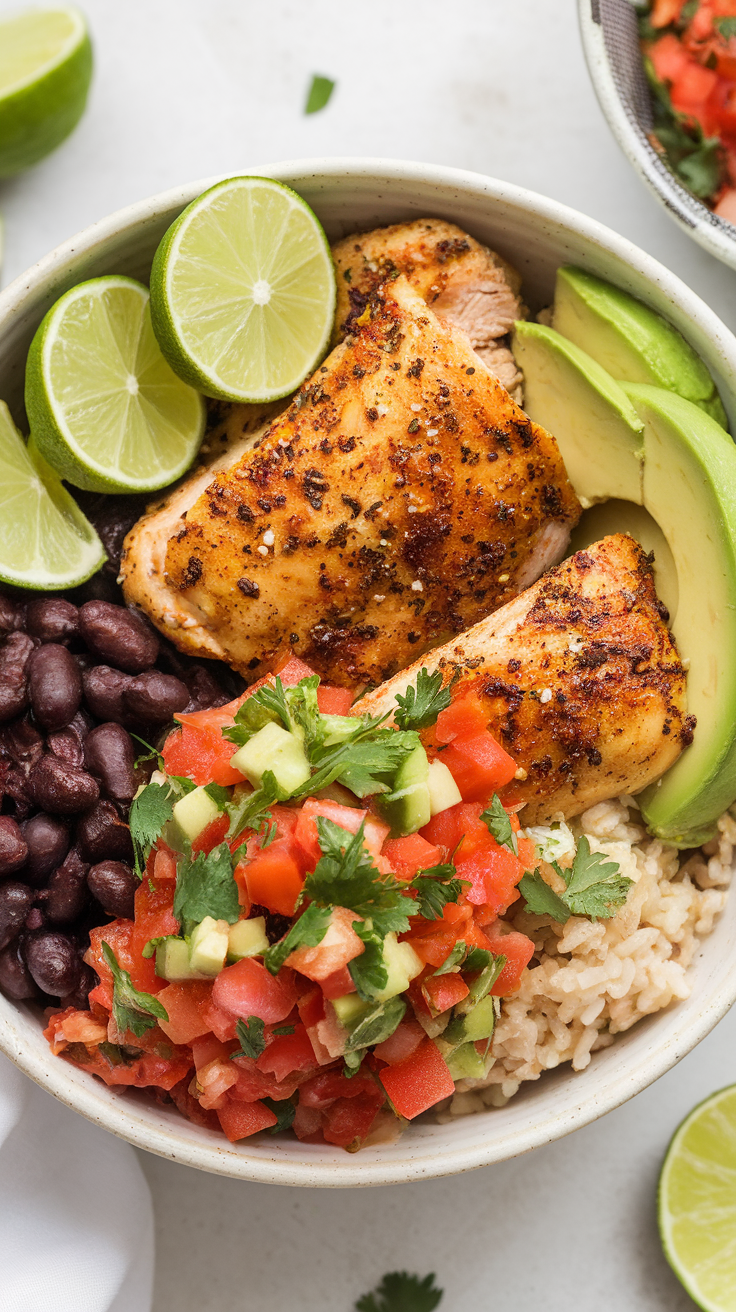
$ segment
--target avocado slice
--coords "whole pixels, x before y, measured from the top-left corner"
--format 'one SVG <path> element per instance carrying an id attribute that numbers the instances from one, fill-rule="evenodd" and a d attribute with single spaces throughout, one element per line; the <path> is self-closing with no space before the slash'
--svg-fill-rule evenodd
<path id="1" fill-rule="evenodd" d="M 453 806 L 462 801 L 462 796 L 450 769 L 438 758 L 429 763 L 428 770 L 428 781 L 431 817 Z"/>
<path id="2" fill-rule="evenodd" d="M 594 358 L 614 379 L 657 386 L 673 392 L 696 404 L 724 428 L 728 427 L 727 417 L 713 380 L 705 364 L 677 329 L 659 314 L 625 291 L 579 268 L 564 265 L 557 271 L 552 327 Z"/>
<path id="3" fill-rule="evenodd" d="M 254 917 L 238 921 L 229 927 L 228 934 L 227 961 L 231 963 L 246 958 L 264 954 L 269 946 L 269 940 L 266 934 L 266 923 L 264 917 Z"/>
<path id="4" fill-rule="evenodd" d="M 586 353 L 553 329 L 538 324 L 521 321 L 515 325 L 513 340 L 514 355 L 525 377 L 525 409 L 528 415 L 554 435 L 558 443 L 570 481 L 583 507 L 614 497 L 640 503 L 642 492 L 643 423 L 620 385 Z"/>
<path id="5" fill-rule="evenodd" d="M 663 777 L 640 794 L 640 807 L 650 829 L 660 837 L 683 847 L 696 846 L 713 836 L 715 821 L 736 796 L 736 510 L 736 448 L 713 419 L 685 399 L 649 385 L 625 385 L 625 390 L 644 423 L 644 504 L 667 538 L 677 573 L 679 597 L 672 630 L 688 674 L 688 710 L 698 718 L 694 741 Z"/>

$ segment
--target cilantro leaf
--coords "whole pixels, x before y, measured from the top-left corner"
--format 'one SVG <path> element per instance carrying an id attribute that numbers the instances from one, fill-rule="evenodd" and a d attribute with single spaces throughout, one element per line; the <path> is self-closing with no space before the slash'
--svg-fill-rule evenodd
<path id="1" fill-rule="evenodd" d="M 221 843 L 208 854 L 199 851 L 195 857 L 185 856 L 180 863 L 173 905 L 173 913 L 184 929 L 185 933 L 208 916 L 216 920 L 221 919 L 233 925 L 239 918 L 238 890 L 233 875 L 232 856 L 226 843 Z"/>
<path id="2" fill-rule="evenodd" d="M 361 1020 L 351 1032 L 346 1044 L 346 1054 L 351 1052 L 381 1043 L 393 1034 L 406 1013 L 406 1003 L 398 996 L 380 1003 Z"/>
<path id="3" fill-rule="evenodd" d="M 363 1001 L 373 1001 L 386 986 L 388 979 L 388 971 L 384 961 L 383 940 L 371 927 L 363 922 L 354 922 L 353 928 L 364 943 L 364 951 L 348 963 L 348 969 L 359 996 Z"/>
<path id="4" fill-rule="evenodd" d="M 409 685 L 404 694 L 397 694 L 395 700 L 399 708 L 394 714 L 394 719 L 400 730 L 420 730 L 434 725 L 440 712 L 448 708 L 451 701 L 450 686 L 442 688 L 443 678 L 442 671 L 438 670 L 430 675 L 426 668 L 422 668 L 417 675 L 416 687 Z"/>
<path id="5" fill-rule="evenodd" d="M 229 1059 L 245 1056 L 256 1060 L 265 1050 L 267 1045 L 264 1036 L 264 1021 L 259 1017 L 252 1015 L 247 1020 L 239 1019 L 236 1025 L 236 1035 L 240 1043 L 240 1051 L 231 1054 Z"/>
<path id="6" fill-rule="evenodd" d="M 714 19 L 713 23 L 723 38 L 727 41 L 736 36 L 736 17 L 722 16 Z"/>
<path id="7" fill-rule="evenodd" d="M 243 829 L 250 828 L 256 831 L 260 829 L 264 819 L 272 820 L 268 808 L 277 802 L 286 800 L 288 796 L 278 784 L 272 771 L 266 770 L 263 775 L 260 788 L 248 793 L 244 793 L 237 801 L 233 800 L 226 808 L 230 818 L 230 824 L 227 835 L 228 839 L 240 834 Z"/>
<path id="8" fill-rule="evenodd" d="M 697 119 L 679 113 L 674 109 L 667 84 L 658 78 L 651 58 L 644 58 L 644 68 L 652 92 L 653 104 L 653 139 L 660 148 L 671 170 L 700 199 L 711 202 L 726 177 L 725 154 L 722 144 L 717 137 L 706 138 Z M 656 36 L 662 35 L 658 29 Z"/>
<path id="9" fill-rule="evenodd" d="M 518 855 L 518 844 L 516 834 L 512 827 L 511 820 L 498 795 L 494 793 L 490 807 L 483 811 L 480 818 L 486 825 L 489 831 L 498 843 L 510 849 L 514 855 Z"/>
<path id="10" fill-rule="evenodd" d="M 449 903 L 456 903 L 464 886 L 468 886 L 468 881 L 455 879 L 456 869 L 452 861 L 423 870 L 414 877 L 409 886 L 417 895 L 418 914 L 428 920 L 441 919 L 444 907 Z"/>
<path id="11" fill-rule="evenodd" d="M 284 938 L 267 949 L 263 956 L 263 962 L 271 974 L 276 975 L 291 952 L 300 947 L 315 947 L 322 941 L 329 926 L 331 907 L 322 907 L 312 904 L 291 927 Z"/>
<path id="12" fill-rule="evenodd" d="M 584 834 L 579 841 L 571 869 L 565 871 L 555 862 L 551 863 L 554 870 L 565 881 L 566 891 L 559 896 L 547 885 L 538 871 L 525 873 L 519 884 L 519 889 L 526 901 L 528 909 L 536 914 L 547 915 L 564 924 L 570 915 L 588 916 L 593 920 L 611 918 L 624 903 L 633 881 L 619 873 L 620 865 L 599 852 L 591 853 L 588 839 Z"/>
<path id="13" fill-rule="evenodd" d="M 458 940 L 443 964 L 433 972 L 435 976 L 439 976 L 453 972 L 455 968 L 460 966 L 464 960 L 467 952 L 467 943 L 463 940 Z"/>
<path id="14" fill-rule="evenodd" d="M 134 849 L 136 872 L 142 877 L 142 871 L 152 847 L 161 834 L 163 829 L 171 818 L 176 797 L 171 787 L 167 784 L 150 783 L 132 800 L 129 816 L 130 831 Z"/>
<path id="15" fill-rule="evenodd" d="M 488 950 L 475 947 L 470 947 L 463 963 L 463 970 L 468 972 L 481 971 L 487 967 L 491 962 L 493 958 L 493 954 Z"/>
<path id="16" fill-rule="evenodd" d="M 221 785 L 214 783 L 205 784 L 205 792 L 215 803 L 220 810 L 224 811 L 230 802 L 231 794 L 229 789 Z M 192 782 L 187 779 L 187 783 Z"/>
<path id="17" fill-rule="evenodd" d="M 482 954 L 490 959 L 481 968 L 476 978 L 468 982 L 470 989 L 467 1002 L 471 1008 L 485 998 L 497 981 L 507 961 L 507 957 L 502 954 L 489 953 L 481 949 L 472 949 L 467 956 L 462 970 L 470 972 L 477 969 L 475 953 Z"/>
<path id="18" fill-rule="evenodd" d="M 152 995 L 135 989 L 129 973 L 120 967 L 114 954 L 108 943 L 103 941 L 101 945 L 104 958 L 113 976 L 113 997 L 112 1012 L 116 1027 L 120 1033 L 131 1032 L 137 1037 L 141 1037 L 146 1031 L 154 1027 L 158 1019 L 169 1020 L 168 1014 L 163 1005 Z"/>
<path id="19" fill-rule="evenodd" d="M 295 1025 L 284 1025 L 272 1029 L 271 1033 L 274 1036 L 287 1036 L 293 1034 L 295 1031 Z"/>
<path id="20" fill-rule="evenodd" d="M 367 1048 L 362 1048 L 357 1050 L 345 1051 L 344 1058 L 343 1075 L 348 1079 L 352 1078 L 360 1071 L 363 1060 L 367 1052 Z"/>
<path id="21" fill-rule="evenodd" d="M 268 1097 L 261 1099 L 277 1117 L 277 1123 L 270 1130 L 270 1134 L 276 1134 L 290 1128 L 295 1118 L 296 1106 L 293 1099 L 278 1100 Z"/>
<path id="22" fill-rule="evenodd" d="M 563 898 L 553 891 L 543 878 L 539 871 L 525 873 L 518 884 L 519 890 L 526 902 L 528 910 L 534 914 L 541 915 L 550 915 L 554 920 L 564 924 L 572 913 Z"/>
<path id="23" fill-rule="evenodd" d="M 243 745 L 269 722 L 279 723 L 288 730 L 291 726 L 281 678 L 277 676 L 274 685 L 268 683 L 246 698 L 236 712 L 233 725 L 223 728 L 222 735 L 225 739 L 239 746 Z"/>
<path id="24" fill-rule="evenodd" d="M 306 877 L 303 893 L 316 904 L 342 906 L 371 921 L 373 930 L 381 937 L 390 932 L 403 932 L 409 928 L 409 916 L 417 913 L 416 900 L 406 896 L 407 884 L 379 872 L 364 845 L 364 821 L 354 836 L 326 817 L 317 817 L 319 842 L 323 854 L 313 873 Z"/>
<path id="25" fill-rule="evenodd" d="M 311 748 L 310 760 L 315 772 L 309 780 L 294 792 L 295 797 L 315 793 L 335 782 L 340 782 L 361 798 L 389 790 L 392 779 L 402 762 L 420 744 L 416 733 L 401 733 L 391 729 L 380 729 L 383 719 L 365 716 L 362 724 L 340 743 Z"/>
<path id="26" fill-rule="evenodd" d="M 433 1312 L 439 1305 L 443 1297 L 443 1291 L 436 1286 L 434 1272 L 422 1279 L 418 1276 L 403 1271 L 386 1274 L 377 1288 L 356 1301 L 355 1312 Z"/>

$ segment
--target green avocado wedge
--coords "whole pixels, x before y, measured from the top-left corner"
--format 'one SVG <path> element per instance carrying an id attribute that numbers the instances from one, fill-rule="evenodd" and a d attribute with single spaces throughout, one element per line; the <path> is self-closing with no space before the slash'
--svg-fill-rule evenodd
<path id="1" fill-rule="evenodd" d="M 583 349 L 615 379 L 631 383 L 649 384 L 671 391 L 696 404 L 724 428 L 728 427 L 727 417 L 713 380 L 705 364 L 677 329 L 659 314 L 628 293 L 575 266 L 562 266 L 557 273 L 552 323 L 554 329 Z"/>

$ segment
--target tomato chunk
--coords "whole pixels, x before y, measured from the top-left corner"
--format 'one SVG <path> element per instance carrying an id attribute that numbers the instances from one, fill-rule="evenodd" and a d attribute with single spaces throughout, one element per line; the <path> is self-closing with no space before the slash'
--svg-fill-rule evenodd
<path id="1" fill-rule="evenodd" d="M 404 1061 L 413 1054 L 425 1039 L 425 1033 L 421 1026 L 416 1020 L 405 1018 L 390 1037 L 374 1048 L 374 1056 L 390 1065 L 395 1065 Z"/>
<path id="2" fill-rule="evenodd" d="M 365 1089 L 355 1097 L 337 1099 L 326 1111 L 323 1116 L 323 1136 L 326 1142 L 345 1148 L 353 1144 L 357 1146 L 368 1134 L 378 1113 L 384 1102 L 384 1094 L 378 1086 L 374 1085 L 369 1089 Z"/>
<path id="3" fill-rule="evenodd" d="M 278 1023 L 284 1020 L 292 1009 L 296 1000 L 296 989 L 291 972 L 282 970 L 277 978 L 273 977 L 261 963 L 252 958 L 246 958 L 222 970 L 214 981 L 212 999 L 215 1005 L 235 1017 L 247 1019 L 251 1015 L 260 1017 L 266 1023 Z"/>
<path id="4" fill-rule="evenodd" d="M 325 980 L 335 972 L 340 970 L 365 951 L 365 945 L 353 928 L 353 922 L 360 918 L 343 907 L 336 907 L 331 911 L 328 928 L 321 942 L 317 946 L 300 948 L 291 953 L 287 959 L 286 964 L 308 978 L 317 981 Z"/>
<path id="5" fill-rule="evenodd" d="M 208 854 L 217 846 L 224 841 L 230 822 L 228 816 L 224 814 L 212 820 L 192 843 L 191 848 L 193 856 L 201 852 Z"/>
<path id="6" fill-rule="evenodd" d="M 318 708 L 321 713 L 327 715 L 340 715 L 345 716 L 349 715 L 353 699 L 353 694 L 350 690 L 328 685 L 320 685 L 317 690 L 317 698 Z"/>
<path id="7" fill-rule="evenodd" d="M 454 1093 L 454 1082 L 449 1070 L 436 1045 L 427 1037 L 407 1059 L 400 1063 L 383 1068 L 379 1073 L 379 1078 L 397 1112 L 410 1120 Z"/>
<path id="8" fill-rule="evenodd" d="M 445 975 L 433 975 L 426 978 L 423 983 L 422 988 L 431 1008 L 436 1015 L 448 1010 L 469 995 L 469 988 L 459 973 L 449 973 Z"/>
<path id="9" fill-rule="evenodd" d="M 488 712 L 481 699 L 477 694 L 469 692 L 452 702 L 450 706 L 439 714 L 435 728 L 435 740 L 441 744 L 448 744 L 459 736 L 474 736 L 486 730 L 489 717 Z"/>
<path id="10" fill-rule="evenodd" d="M 227 1101 L 222 1108 L 217 1108 L 217 1115 L 223 1131 L 231 1142 L 236 1142 L 277 1124 L 277 1118 L 273 1112 L 260 1101 L 249 1103 L 238 1101 Z"/>
<path id="11" fill-rule="evenodd" d="M 505 911 L 518 896 L 516 887 L 524 872 L 524 866 L 509 848 L 499 845 L 489 836 L 489 843 L 467 860 L 458 861 L 458 877 L 471 883 L 471 888 L 466 891 L 467 901 L 471 904 L 489 906 L 497 915 Z"/>
<path id="12" fill-rule="evenodd" d="M 496 741 L 488 731 L 469 737 L 456 737 L 443 752 L 441 758 L 453 775 L 464 801 L 476 801 L 487 802 L 493 794 L 510 781 L 516 773 L 516 763 Z"/>
<path id="13" fill-rule="evenodd" d="M 203 1012 L 210 999 L 212 985 L 206 981 L 193 981 L 184 983 L 171 983 L 157 995 L 168 1015 L 168 1021 L 160 1020 L 160 1028 L 174 1044 L 187 1044 L 208 1032 L 209 1026 Z"/>
<path id="14" fill-rule="evenodd" d="M 286 916 L 293 916 L 304 881 L 303 867 L 298 849 L 292 841 L 279 839 L 257 853 L 253 860 L 243 867 L 242 873 L 251 903 L 263 906 L 270 911 Z"/>
<path id="15" fill-rule="evenodd" d="M 297 1024 L 292 1035 L 277 1035 L 257 1059 L 256 1064 L 259 1070 L 275 1075 L 278 1080 L 284 1080 L 288 1076 L 296 1072 L 317 1069 L 318 1063 L 307 1030 L 303 1024 Z"/>
<path id="16" fill-rule="evenodd" d="M 386 840 L 383 846 L 382 853 L 388 860 L 394 871 L 401 879 L 410 880 L 420 871 L 441 863 L 442 855 L 439 849 L 418 832 L 409 836 Z"/>
<path id="17" fill-rule="evenodd" d="M 379 854 L 390 829 L 388 825 L 378 820 L 363 809 L 349 807 L 329 800 L 319 800 L 311 797 L 306 799 L 299 812 L 294 836 L 305 854 L 308 869 L 313 870 L 322 855 L 317 826 L 317 817 L 328 818 L 351 834 L 357 833 L 361 823 L 365 822 L 364 833 L 365 845 L 368 851 L 375 855 Z"/>
<path id="18" fill-rule="evenodd" d="M 487 934 L 490 950 L 496 954 L 506 956 L 507 960 L 496 983 L 490 991 L 497 996 L 504 996 L 516 991 L 520 985 L 523 971 L 534 954 L 534 944 L 527 936 L 516 931 L 501 935 L 488 930 Z"/>

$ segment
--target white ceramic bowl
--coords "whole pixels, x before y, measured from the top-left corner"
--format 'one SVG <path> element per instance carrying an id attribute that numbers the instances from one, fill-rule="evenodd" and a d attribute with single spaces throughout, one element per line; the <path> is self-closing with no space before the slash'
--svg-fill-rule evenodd
<path id="1" fill-rule="evenodd" d="M 350 1155 L 339 1149 L 266 1136 L 236 1145 L 134 1095 L 117 1093 L 50 1053 L 34 1012 L 0 997 L 0 1048 L 28 1075 L 69 1106 L 133 1144 L 185 1164 L 238 1178 L 291 1185 L 340 1187 L 384 1184 L 453 1174 L 514 1156 L 560 1137 L 608 1112 L 652 1083 L 698 1043 L 722 1017 L 736 997 L 736 898 L 732 900 L 691 967 L 692 996 L 643 1022 L 596 1055 L 586 1072 L 574 1075 L 568 1064 L 522 1090 L 505 1108 L 459 1119 L 449 1125 L 415 1125 L 394 1145 Z M 509 258 L 523 274 L 525 298 L 534 311 L 551 300 L 556 266 L 572 260 L 626 289 L 669 317 L 704 358 L 716 379 L 732 421 L 736 421 L 736 339 L 699 299 L 657 262 L 595 221 L 532 193 L 476 174 L 425 165 L 374 160 L 320 159 L 252 169 L 288 182 L 312 205 L 333 239 L 357 230 L 425 215 L 448 218 Z M 181 209 L 210 183 L 201 181 L 139 203 L 110 216 L 57 249 L 0 294 L 0 395 L 20 411 L 26 350 L 41 316 L 60 294 L 81 279 L 112 272 L 146 278 L 158 240 Z"/>

